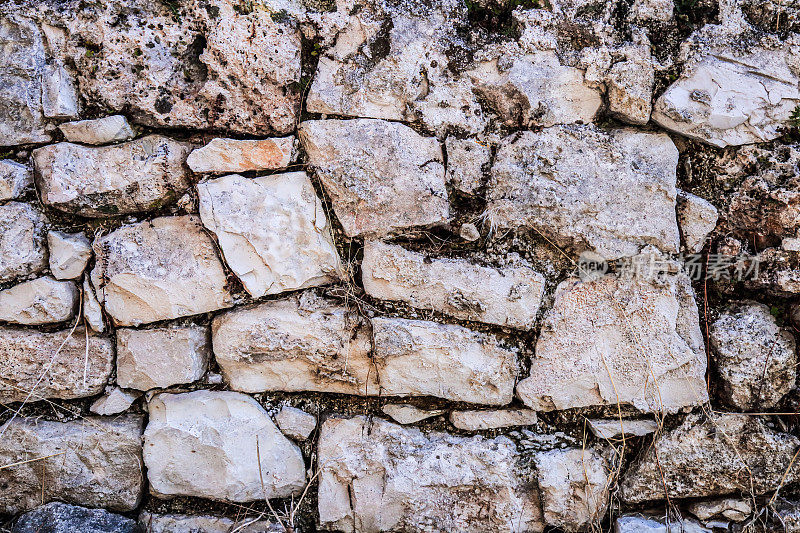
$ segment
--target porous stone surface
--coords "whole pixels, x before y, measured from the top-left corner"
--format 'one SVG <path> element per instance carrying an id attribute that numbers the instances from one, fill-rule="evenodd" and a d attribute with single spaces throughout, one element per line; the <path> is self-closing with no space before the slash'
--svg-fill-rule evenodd
<path id="1" fill-rule="evenodd" d="M 605 130 L 589 125 L 546 128 L 540 132 L 525 131 L 505 138 L 499 146 L 488 184 L 486 218 L 494 226 L 502 228 L 532 227 L 558 244 L 580 251 L 590 250 L 609 260 L 634 255 L 647 245 L 652 245 L 665 252 L 677 252 L 679 239 L 675 213 L 677 150 L 668 135 L 644 133 L 628 129 Z"/>
<path id="2" fill-rule="evenodd" d="M 234 389 L 246 392 L 283 391 L 289 392 L 312 391 L 367 395 L 378 393 L 376 374 L 370 355 L 372 344 L 367 327 L 355 312 L 334 302 L 305 292 L 302 296 L 264 302 L 249 308 L 240 308 L 218 315 L 212 323 L 213 352 L 227 383 Z"/>
<path id="3" fill-rule="evenodd" d="M 139 523 L 146 533 L 227 533 L 234 531 L 238 533 L 280 533 L 286 530 L 276 522 L 270 522 L 266 520 L 260 520 L 256 517 L 238 517 L 234 519 L 223 517 L 206 515 L 160 514 L 143 511 L 139 516 Z"/>
<path id="4" fill-rule="evenodd" d="M 79 328 L 70 335 L 70 329 L 52 332 L 47 332 L 3 326 L 0 331 L 0 399 L 5 402 L 35 401 L 45 398 L 73 399 L 92 396 L 102 392 L 113 370 L 113 344 L 110 339 L 87 334 Z"/>
<path id="5" fill-rule="evenodd" d="M 119 414 L 129 409 L 134 402 L 142 395 L 137 391 L 127 391 L 115 386 L 103 396 L 94 402 L 90 407 L 90 411 L 98 415 L 102 415 L 107 416 Z"/>
<path id="6" fill-rule="evenodd" d="M 723 312 L 710 326 L 709 339 L 714 355 L 715 366 L 720 378 L 722 398 L 730 405 L 738 409 L 759 411 L 771 408 L 790 390 L 795 387 L 797 376 L 797 359 L 795 338 L 789 329 L 780 328 L 766 305 L 750 301 L 736 302 Z"/>
<path id="7" fill-rule="evenodd" d="M 93 147 L 70 143 L 60 143 L 39 148 L 33 151 L 33 160 L 36 171 L 36 180 L 43 203 L 57 209 L 87 217 L 99 217 L 153 210 L 175 201 L 189 186 L 189 176 L 185 161 L 191 145 L 158 135 L 150 135 L 143 138 L 112 146 Z"/>
<path id="8" fill-rule="evenodd" d="M 667 523 L 662 519 L 649 518 L 641 515 L 625 515 L 616 519 L 615 524 L 615 533 L 711 533 L 712 530 L 703 526 L 695 520 L 687 519 L 681 519 Z"/>
<path id="9" fill-rule="evenodd" d="M 194 149 L 189 155 L 186 162 L 192 171 L 200 173 L 214 173 L 255 171 L 288 167 L 291 161 L 295 144 L 295 137 L 286 137 L 258 140 L 243 140 L 224 138 L 214 138 L 207 145 Z"/>
<path id="10" fill-rule="evenodd" d="M 85 533 L 139 533 L 137 522 L 132 519 L 100 509 L 94 509 L 57 502 L 51 502 L 36 508 L 22 515 L 11 529 L 11 533 L 70 533 L 78 531 Z"/>
<path id="11" fill-rule="evenodd" d="M 508 409 L 506 410 L 476 410 L 452 411 L 449 416 L 449 420 L 453 426 L 459 429 L 467 431 L 477 431 L 510 427 L 530 425 L 536 424 L 538 418 L 536 411 L 528 409 Z"/>
<path id="12" fill-rule="evenodd" d="M 504 405 L 512 402 L 517 365 L 515 352 L 500 346 L 496 337 L 455 325 L 448 325 L 427 321 L 383 317 L 371 319 L 374 343 L 373 355 L 381 394 L 403 396 L 426 395 L 457 401 L 490 405 Z"/>
<path id="13" fill-rule="evenodd" d="M 94 145 L 101 145 L 128 140 L 135 137 L 135 133 L 124 115 L 113 115 L 102 118 L 67 122 L 59 125 L 59 129 L 67 141 L 75 143 L 80 143 Z"/>
<path id="14" fill-rule="evenodd" d="M 677 195 L 677 215 L 681 233 L 686 247 L 690 253 L 699 253 L 703 249 L 707 237 L 715 228 L 718 218 L 718 210 L 709 201 L 679 189 Z"/>
<path id="15" fill-rule="evenodd" d="M 340 120 L 308 121 L 301 123 L 298 131 L 301 144 L 332 202 L 333 208 L 347 236 L 351 237 L 365 234 L 382 235 L 403 228 L 429 225 L 446 221 L 449 215 L 449 205 L 445 182 L 445 169 L 441 146 L 435 138 L 422 136 L 404 124 L 380 120 L 359 119 L 355 120 Z"/>
<path id="16" fill-rule="evenodd" d="M 553 308 L 546 314 L 531 365 L 530 376 L 517 385 L 517 394 L 531 409 L 547 411 L 598 405 L 630 404 L 641 411 L 674 413 L 683 408 L 703 404 L 708 398 L 705 381 L 706 359 L 693 292 L 685 275 L 665 275 L 664 280 L 650 280 L 640 275 L 625 279 L 609 275 L 585 282 L 570 278 L 557 286 Z"/>
<path id="17" fill-rule="evenodd" d="M 465 260 L 444 258 L 432 258 L 406 249 L 400 246 L 377 241 L 368 241 L 365 245 L 362 263 L 362 280 L 366 294 L 379 299 L 404 301 L 417 308 L 432 310 L 466 320 L 471 320 L 526 330 L 533 327 L 541 302 L 545 281 L 543 276 L 525 264 L 499 268 L 478 265 Z"/>
<path id="18" fill-rule="evenodd" d="M 33 175 L 31 170 L 28 166 L 9 159 L 2 159 L 0 162 L 0 201 L 15 199 L 20 197 L 27 189 L 33 185 Z"/>
<path id="19" fill-rule="evenodd" d="M 696 498 L 727 495 L 745 491 L 758 495 L 774 490 L 780 485 L 800 480 L 800 466 L 790 460 L 800 444 L 798 437 L 768 428 L 761 418 L 738 414 L 721 414 L 706 418 L 703 414 L 689 415 L 679 427 L 663 434 L 623 476 L 621 482 L 621 497 L 623 502 L 632 503 L 663 499 L 665 492 L 671 498 Z"/>
<path id="20" fill-rule="evenodd" d="M 140 329 L 117 328 L 116 340 L 117 352 L 116 366 L 117 382 L 120 386 L 144 391 L 155 388 L 165 388 L 173 385 L 191 383 L 198 380 L 205 374 L 211 355 L 211 350 L 206 327 L 200 326 L 172 327 Z"/>
<path id="21" fill-rule="evenodd" d="M 88 238 L 81 233 L 70 234 L 59 231 L 48 231 L 47 236 L 47 244 L 49 255 L 49 266 L 53 277 L 60 280 L 77 278 L 81 276 L 91 256 L 91 244 Z"/>
<path id="22" fill-rule="evenodd" d="M 518 449 L 508 438 L 458 437 L 442 433 L 424 434 L 417 429 L 407 428 L 381 420 L 359 416 L 349 419 L 331 418 L 323 423 L 319 445 L 319 460 L 321 467 L 318 513 L 321 524 L 325 529 L 340 531 L 443 530 L 518 531 L 541 531 L 543 527 L 537 489 L 528 480 L 529 474 L 520 462 Z"/>
<path id="23" fill-rule="evenodd" d="M 753 509 L 751 504 L 747 499 L 727 498 L 717 499 L 717 500 L 694 502 L 689 505 L 689 511 L 701 520 L 707 520 L 720 516 L 725 519 L 737 522 L 744 521 L 751 514 Z"/>
<path id="24" fill-rule="evenodd" d="M 244 394 L 227 391 L 198 391 L 180 394 L 159 394 L 148 402 L 149 420 L 144 435 L 144 456 L 151 493 L 158 496 L 184 495 L 237 502 L 243 502 L 299 495 L 306 483 L 305 467 L 300 449 L 280 432 L 264 409 L 252 398 Z"/>
<path id="25" fill-rule="evenodd" d="M 445 142 L 447 157 L 447 181 L 458 190 L 467 194 L 473 194 L 482 186 L 484 171 L 488 170 L 491 159 L 491 146 L 487 143 L 483 143 L 475 139 L 459 139 L 455 137 L 448 137 Z"/>
<path id="26" fill-rule="evenodd" d="M 40 273 L 47 265 L 47 254 L 45 246 L 47 220 L 41 209 L 31 204 L 12 201 L 0 206 L 0 282 L 7 282 L 19 277 Z"/>
<path id="27" fill-rule="evenodd" d="M 285 404 L 275 416 L 275 421 L 282 432 L 287 436 L 296 440 L 303 440 L 307 439 L 317 426 L 317 420 L 315 416 L 300 409 L 286 405 Z"/>
<path id="28" fill-rule="evenodd" d="M 625 437 L 625 438 L 642 436 L 654 433 L 659 429 L 659 425 L 655 420 L 643 419 L 636 420 L 624 419 L 590 419 L 588 422 L 589 428 L 595 436 L 607 440 Z"/>
<path id="29" fill-rule="evenodd" d="M 200 217 L 205 227 L 215 233 L 226 262 L 242 282 L 248 292 L 255 297 L 326 284 L 338 279 L 340 275 L 340 261 L 332 240 L 327 217 L 308 177 L 303 171 L 255 178 L 246 178 L 239 175 L 231 175 L 207 181 L 198 185 Z"/>
<path id="30" fill-rule="evenodd" d="M 80 291 L 73 281 L 59 281 L 50 277 L 42 277 L 34 280 L 20 283 L 4 290 L 0 290 L 0 320 L 14 324 L 31 325 L 39 325 L 62 322 L 71 319 L 79 303 Z"/>
<path id="31" fill-rule="evenodd" d="M 423 420 L 444 414 L 446 410 L 429 410 L 421 409 L 409 404 L 387 404 L 382 407 L 382 412 L 397 422 L 404 425 L 417 423 Z"/>
<path id="32" fill-rule="evenodd" d="M 32 509 L 44 502 L 55 500 L 124 512 L 137 508 L 144 489 L 141 440 L 143 417 L 130 415 L 122 417 L 108 418 L 89 417 L 69 422 L 48 421 L 25 417 L 17 417 L 0 426 L 3 438 L 0 442 L 0 464 L 20 463 L 0 470 L 0 483 L 5 488 L 0 494 L 0 509 L 9 514 Z M 43 490 L 43 470 L 47 478 Z"/>
<path id="33" fill-rule="evenodd" d="M 594 449 L 569 448 L 537 453 L 535 459 L 537 467 L 537 477 L 543 511 L 544 520 L 547 525 L 560 527 L 565 531 L 581 531 L 593 524 L 597 524 L 605 513 L 609 498 L 609 490 L 610 474 L 600 454 Z"/>
<path id="34" fill-rule="evenodd" d="M 125 226 L 107 235 L 96 238 L 93 244 L 96 261 L 91 274 L 92 283 L 105 310 L 119 326 L 129 326 L 203 313 L 229 307 L 232 303 L 227 286 L 227 279 L 213 242 L 203 230 L 196 216 L 158 217 L 153 220 Z"/>

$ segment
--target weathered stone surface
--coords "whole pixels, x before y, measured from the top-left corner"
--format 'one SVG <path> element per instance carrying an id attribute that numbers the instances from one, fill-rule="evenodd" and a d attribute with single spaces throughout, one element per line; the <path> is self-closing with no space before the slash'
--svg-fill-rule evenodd
<path id="1" fill-rule="evenodd" d="M 626 60 L 617 62 L 611 66 L 606 77 L 608 86 L 607 90 L 608 108 L 609 115 L 631 124 L 643 125 L 648 123 L 652 108 L 652 95 L 655 77 L 650 55 L 650 46 L 638 47 L 630 46 L 628 50 Z"/>
<path id="2" fill-rule="evenodd" d="M 229 307 L 232 303 L 227 287 L 227 280 L 213 242 L 203 230 L 199 220 L 193 216 L 157 218 L 153 220 L 125 226 L 105 236 L 97 238 L 92 246 L 97 260 L 90 276 L 99 301 L 104 304 L 106 311 L 118 325 L 127 326 L 203 313 Z"/>
<path id="3" fill-rule="evenodd" d="M 529 480 L 530 475 L 518 462 L 519 452 L 508 438 L 457 437 L 442 433 L 424 434 L 417 429 L 407 428 L 378 419 L 356 417 L 351 419 L 330 418 L 323 423 L 319 444 L 319 462 L 322 471 L 319 490 L 319 518 L 323 528 L 341 531 L 486 531 L 536 532 L 543 529 L 537 489 Z"/>
<path id="4" fill-rule="evenodd" d="M 460 226 L 459 232 L 459 236 L 465 240 L 471 242 L 477 241 L 481 236 L 480 232 L 474 224 L 470 223 L 465 223 Z"/>
<path id="5" fill-rule="evenodd" d="M 112 146 L 93 147 L 69 143 L 59 143 L 34 150 L 32 156 L 36 170 L 36 179 L 43 203 L 63 211 L 90 217 L 100 217 L 152 210 L 176 200 L 190 185 L 188 169 L 185 165 L 185 160 L 191 148 L 189 144 L 158 135 L 150 135 L 143 138 Z"/>
<path id="6" fill-rule="evenodd" d="M 734 303 L 710 326 L 709 340 L 715 356 L 715 365 L 721 380 L 721 396 L 724 401 L 737 409 L 761 411 L 774 407 L 785 394 L 794 387 L 797 377 L 797 361 L 795 336 L 788 330 L 778 326 L 767 305 L 746 301 Z"/>
<path id="7" fill-rule="evenodd" d="M 295 137 L 278 138 L 257 140 L 242 140 L 223 138 L 215 138 L 203 147 L 194 149 L 188 157 L 186 162 L 192 171 L 203 173 L 246 172 L 287 167 L 291 161 L 295 143 Z"/>
<path id="8" fill-rule="evenodd" d="M 689 519 L 683 519 L 676 521 L 670 521 L 668 525 L 664 523 L 663 519 L 655 519 L 649 518 L 639 515 L 628 515 L 617 518 L 615 526 L 615 533 L 712 533 L 712 530 L 704 527 L 696 521 Z"/>
<path id="9" fill-rule="evenodd" d="M 322 204 L 305 172 L 294 172 L 250 179 L 235 174 L 203 182 L 197 187 L 200 204 L 200 216 L 204 225 L 216 235 L 226 261 L 251 295 L 255 297 L 330 283 L 338 279 L 341 272 L 340 261 L 332 240 L 330 227 Z"/>
<path id="10" fill-rule="evenodd" d="M 635 437 L 647 435 L 655 432 L 659 428 L 658 424 L 655 420 L 643 419 L 635 420 L 621 419 L 590 419 L 588 421 L 590 430 L 596 437 L 607 440 L 622 438 L 624 433 L 625 438 Z"/>
<path id="11" fill-rule="evenodd" d="M 377 393 L 376 371 L 370 359 L 371 341 L 368 330 L 355 313 L 309 292 L 301 296 L 265 302 L 249 308 L 240 308 L 218 315 L 212 323 L 213 349 L 216 360 L 231 388 L 245 392 L 284 391 L 290 392 L 315 391 L 365 395 Z"/>
<path id="12" fill-rule="evenodd" d="M 505 405 L 512 401 L 517 366 L 514 352 L 501 347 L 494 336 L 473 331 L 457 325 L 447 325 L 434 322 L 396 318 L 375 318 L 371 320 L 374 343 L 373 355 L 382 395 L 401 396 L 428 395 L 452 400 L 489 405 Z"/>
<path id="13" fill-rule="evenodd" d="M 20 197 L 26 189 L 33 185 L 33 177 L 31 169 L 27 166 L 12 160 L 4 159 L 0 161 L 0 201 L 14 199 Z"/>
<path id="14" fill-rule="evenodd" d="M 449 416 L 449 420 L 456 428 L 468 431 L 477 431 L 517 426 L 531 425 L 537 423 L 537 415 L 535 411 L 528 409 L 510 409 L 506 410 L 484 410 L 452 411 Z"/>
<path id="15" fill-rule="evenodd" d="M 52 502 L 36 508 L 20 516 L 12 528 L 10 533 L 72 533 L 76 532 L 87 533 L 140 533 L 136 521 L 118 514 L 111 513 L 103 509 L 94 509 L 57 502 Z"/>
<path id="16" fill-rule="evenodd" d="M 387 404 L 382 407 L 382 412 L 390 417 L 397 422 L 404 425 L 417 423 L 423 420 L 444 414 L 446 410 L 426 410 L 418 408 L 412 405 L 404 404 Z"/>
<path id="17" fill-rule="evenodd" d="M 500 65 L 498 60 L 483 63 L 469 73 L 475 87 L 475 91 L 488 101 L 490 106 L 509 127 L 528 128 L 539 125 L 547 127 L 561 124 L 590 123 L 602 104 L 602 93 L 585 81 L 583 70 L 562 64 L 554 51 L 544 50 L 529 54 L 522 54 L 508 59 L 509 65 Z"/>
<path id="18" fill-rule="evenodd" d="M 305 467 L 300 449 L 280 432 L 264 409 L 253 398 L 240 393 L 225 391 L 197 391 L 183 394 L 158 394 L 148 404 L 150 418 L 144 434 L 144 456 L 151 493 L 163 497 L 182 495 L 241 502 L 299 495 L 305 485 L 306 479 Z"/>
<path id="19" fill-rule="evenodd" d="M 699 253 L 703 249 L 707 236 L 715 228 L 718 218 L 718 211 L 709 201 L 678 189 L 677 196 L 677 215 L 680 228 L 686 248 L 692 253 Z"/>
<path id="20" fill-rule="evenodd" d="M 95 292 L 89 281 L 89 276 L 86 276 L 83 281 L 82 303 L 83 307 L 83 316 L 86 323 L 91 330 L 98 333 L 102 333 L 106 330 L 101 306 L 97 299 Z"/>
<path id="21" fill-rule="evenodd" d="M 142 394 L 137 391 L 127 391 L 115 386 L 103 396 L 97 399 L 90 407 L 90 411 L 98 415 L 108 416 L 118 414 L 127 410 Z"/>
<path id="22" fill-rule="evenodd" d="M 488 170 L 491 157 L 491 149 L 488 143 L 484 144 L 474 139 L 460 139 L 453 137 L 448 137 L 445 142 L 447 157 L 447 181 L 459 191 L 469 194 L 475 193 L 482 185 L 484 170 Z"/>
<path id="23" fill-rule="evenodd" d="M 609 472 L 600 454 L 592 449 L 569 448 L 536 453 L 537 478 L 544 515 L 544 520 L 547 525 L 559 527 L 566 531 L 582 531 L 601 520 L 607 509 L 609 498 Z"/>
<path id="24" fill-rule="evenodd" d="M 64 54 L 75 66 L 81 93 L 85 100 L 96 107 L 126 113 L 135 121 L 150 126 L 223 130 L 258 135 L 289 132 L 294 126 L 300 102 L 301 34 L 296 25 L 265 8 L 244 7 L 231 0 L 193 1 L 172 5 L 141 0 L 129 1 L 115 0 L 81 9 L 75 7 L 42 9 L 41 16 L 46 22 L 66 28 Z M 126 21 L 119 24 L 122 13 Z"/>
<path id="25" fill-rule="evenodd" d="M 80 298 L 80 291 L 73 281 L 58 281 L 50 277 L 42 277 L 31 281 L 23 282 L 4 290 L 0 290 L 0 320 L 16 324 L 31 325 L 39 325 L 66 321 L 72 318 Z"/>
<path id="26" fill-rule="evenodd" d="M 58 231 L 48 231 L 47 240 L 49 255 L 49 266 L 54 278 L 61 280 L 77 278 L 81 276 L 91 256 L 91 242 L 81 233 L 70 234 Z"/>
<path id="27" fill-rule="evenodd" d="M 665 252 L 678 252 L 679 237 L 675 214 L 677 149 L 666 134 L 643 133 L 625 129 L 605 131 L 592 126 L 551 127 L 537 133 L 528 131 L 509 136 L 500 143 L 488 187 L 487 219 L 494 226 L 504 228 L 533 227 L 560 245 L 580 251 L 588 248 L 609 260 L 634 255 L 644 246 L 653 245 Z"/>
<path id="28" fill-rule="evenodd" d="M 202 515 L 158 514 L 142 511 L 139 516 L 139 525 L 148 533 L 281 533 L 286 530 L 279 524 L 257 519 L 253 517 L 240 517 L 235 520 L 225 517 Z"/>
<path id="29" fill-rule="evenodd" d="M 396 245 L 373 241 L 366 241 L 362 266 L 362 280 L 366 293 L 379 299 L 404 301 L 417 308 L 433 310 L 462 319 L 471 320 L 526 330 L 533 327 L 541 301 L 545 281 L 543 276 L 524 264 L 500 268 L 481 266 L 463 259 L 431 258 Z"/>
<path id="30" fill-rule="evenodd" d="M 128 416 L 109 419 L 90 417 L 70 422 L 55 422 L 23 417 L 16 417 L 0 427 L 0 464 L 22 463 L 0 470 L 0 485 L 5 488 L 0 493 L 0 509 L 8 513 L 15 513 L 33 508 L 42 503 L 57 500 L 78 504 L 105 508 L 115 511 L 131 511 L 139 505 L 143 489 L 143 479 L 141 449 L 142 416 Z"/>
<path id="31" fill-rule="evenodd" d="M 346 234 L 351 237 L 366 234 L 382 235 L 405 227 L 429 225 L 446 221 L 449 214 L 449 206 L 445 184 L 445 172 L 441 146 L 435 138 L 422 137 L 409 127 L 402 124 L 380 120 L 359 119 L 355 120 L 323 120 L 302 122 L 299 129 L 300 140 L 327 193 L 331 198 L 334 210 Z"/>
<path id="32" fill-rule="evenodd" d="M 13 402 L 27 400 L 34 401 L 44 398 L 56 398 L 69 399 L 86 397 L 101 393 L 113 370 L 113 344 L 108 338 L 88 336 L 79 328 L 69 337 L 69 330 L 47 332 L 6 327 L 0 329 L 0 394 L 2 402 Z M 88 357 L 86 344 L 88 339 Z"/>
<path id="33" fill-rule="evenodd" d="M 670 0 L 634 0 L 632 5 L 628 14 L 629 19 L 640 22 L 666 22 L 672 19 L 674 10 L 674 1 Z"/>
<path id="34" fill-rule="evenodd" d="M 0 206 L 0 282 L 10 281 L 16 278 L 41 272 L 47 265 L 45 239 L 47 219 L 39 208 L 32 205 L 12 201 Z"/>
<path id="35" fill-rule="evenodd" d="M 286 436 L 298 440 L 306 440 L 316 427 L 317 421 L 315 416 L 300 409 L 285 405 L 281 409 L 275 416 L 275 420 L 279 428 Z"/>
<path id="36" fill-rule="evenodd" d="M 677 428 L 662 435 L 624 475 L 621 482 L 621 497 L 623 502 L 630 503 L 663 499 L 666 491 L 670 498 L 695 498 L 726 495 L 741 492 L 757 495 L 776 490 L 779 486 L 800 480 L 800 466 L 796 462 L 789 468 L 792 458 L 800 443 L 797 437 L 768 429 L 759 417 L 743 415 L 724 414 L 706 418 L 701 415 L 691 415 Z"/>
<path id="37" fill-rule="evenodd" d="M 687 406 L 700 405 L 708 400 L 705 379 L 706 360 L 697 309 L 688 277 L 665 275 L 662 280 L 647 280 L 645 276 L 617 277 L 610 274 L 584 283 L 574 278 L 563 282 L 557 287 L 553 307 L 545 318 L 531 365 L 530 376 L 518 384 L 516 392 L 526 405 L 541 411 L 598 405 L 630 404 L 644 412 L 675 412 Z"/>
<path id="38" fill-rule="evenodd" d="M 657 101 L 653 111 L 653 120 L 666 129 L 720 147 L 768 141 L 779 136 L 781 127 L 786 123 L 795 107 L 800 103 L 800 92 L 797 65 L 800 60 L 791 46 L 780 46 L 775 49 L 756 47 L 737 51 L 732 47 L 710 50 L 708 54 L 686 65 L 680 78 L 667 89 Z"/>
<path id="39" fill-rule="evenodd" d="M 688 507 L 690 512 L 698 518 L 702 520 L 708 520 L 718 516 L 721 516 L 731 521 L 740 522 L 749 517 L 752 512 L 752 507 L 750 502 L 745 499 L 729 498 L 725 498 L 716 500 L 695 502 L 690 503 Z"/>
<path id="40" fill-rule="evenodd" d="M 117 383 L 122 387 L 144 390 L 156 388 L 165 388 L 175 384 L 191 383 L 198 380 L 205 374 L 211 354 L 211 349 L 207 337 L 207 328 L 202 326 L 188 326 L 186 327 L 168 327 L 140 330 L 123 328 L 117 329 Z"/>
<path id="41" fill-rule="evenodd" d="M 125 116 L 121 115 L 111 115 L 103 118 L 64 123 L 59 125 L 59 129 L 62 133 L 67 141 L 75 143 L 81 143 L 95 145 L 100 145 L 127 140 L 135 137 L 135 133 L 129 124 Z"/>

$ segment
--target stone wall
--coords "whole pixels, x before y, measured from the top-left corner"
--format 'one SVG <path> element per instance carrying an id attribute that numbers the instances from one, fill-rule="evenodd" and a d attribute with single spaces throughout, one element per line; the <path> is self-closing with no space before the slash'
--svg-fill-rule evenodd
<path id="1" fill-rule="evenodd" d="M 8 0 L 0 6 L 0 530 L 15 532 L 514 531 L 711 532 L 800 531 L 800 440 L 796 337 L 800 317 L 800 7 L 777 0 L 61 0 Z"/>

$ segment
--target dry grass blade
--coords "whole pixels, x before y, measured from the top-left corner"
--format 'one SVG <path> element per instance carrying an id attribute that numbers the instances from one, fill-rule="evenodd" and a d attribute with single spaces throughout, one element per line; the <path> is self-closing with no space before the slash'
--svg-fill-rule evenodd
<path id="1" fill-rule="evenodd" d="M 68 452 L 65 451 L 57 453 L 48 455 L 26 460 L 11 463 L 4 465 L 0 465 L 0 470 L 22 465 L 42 460 L 62 455 L 66 454 Z"/>

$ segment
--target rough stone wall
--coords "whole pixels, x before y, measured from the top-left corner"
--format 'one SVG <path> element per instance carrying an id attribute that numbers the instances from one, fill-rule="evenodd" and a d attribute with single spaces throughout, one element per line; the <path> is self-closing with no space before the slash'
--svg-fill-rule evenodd
<path id="1" fill-rule="evenodd" d="M 800 7 L 780 0 L 10 0 L 0 5 L 0 530 L 15 532 L 514 531 L 711 532 L 800 531 L 800 440 L 796 340 L 800 313 Z"/>

